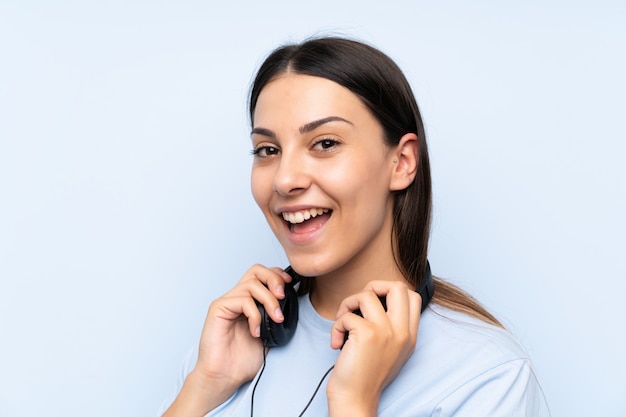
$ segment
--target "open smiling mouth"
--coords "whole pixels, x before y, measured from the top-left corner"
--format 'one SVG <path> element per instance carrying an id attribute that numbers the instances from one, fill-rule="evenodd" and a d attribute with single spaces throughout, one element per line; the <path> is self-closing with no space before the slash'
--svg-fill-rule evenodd
<path id="1" fill-rule="evenodd" d="M 332 213 L 332 210 L 323 208 L 310 208 L 312 209 L 302 210 L 295 212 L 283 212 L 282 214 L 283 220 L 287 223 L 291 233 L 305 233 L 313 231 L 322 226 L 328 219 Z"/>

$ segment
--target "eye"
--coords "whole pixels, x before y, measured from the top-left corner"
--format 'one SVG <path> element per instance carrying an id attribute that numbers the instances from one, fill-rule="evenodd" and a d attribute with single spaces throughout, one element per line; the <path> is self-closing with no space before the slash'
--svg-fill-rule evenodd
<path id="1" fill-rule="evenodd" d="M 330 138 L 324 138 L 314 143 L 313 147 L 318 150 L 326 152 L 326 151 L 330 151 L 334 148 L 338 146 L 340 142 L 334 139 Z"/>
<path id="2" fill-rule="evenodd" d="M 259 158 L 266 158 L 271 156 L 276 155 L 280 152 L 278 148 L 274 146 L 268 145 L 262 145 L 264 146 L 259 146 L 252 150 L 252 155 Z"/>

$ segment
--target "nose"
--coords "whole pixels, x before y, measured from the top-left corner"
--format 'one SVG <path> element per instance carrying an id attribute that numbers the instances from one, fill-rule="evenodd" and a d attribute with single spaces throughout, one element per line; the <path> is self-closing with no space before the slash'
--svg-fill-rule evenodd
<path id="1" fill-rule="evenodd" d="M 283 149 L 277 169 L 274 176 L 273 185 L 274 191 L 283 196 L 296 195 L 309 188 L 311 184 L 311 177 L 308 170 L 305 158 L 300 155 L 296 152 L 285 152 Z"/>

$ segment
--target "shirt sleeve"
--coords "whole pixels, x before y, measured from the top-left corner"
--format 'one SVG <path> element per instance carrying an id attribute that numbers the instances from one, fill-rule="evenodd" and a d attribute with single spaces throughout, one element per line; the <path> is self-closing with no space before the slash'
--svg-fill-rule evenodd
<path id="1" fill-rule="evenodd" d="M 462 417 L 469 416 L 512 417 L 549 417 L 550 415 L 543 393 L 529 361 L 525 359 L 516 359 L 493 368 L 477 376 L 458 388 L 439 403 L 433 412 L 432 417 Z"/>
<path id="2" fill-rule="evenodd" d="M 161 417 L 175 400 L 181 390 L 186 378 L 196 365 L 198 354 L 198 348 L 197 346 L 189 350 L 181 367 L 178 373 L 176 384 L 169 397 L 164 400 L 159 409 L 156 417 Z M 207 417 L 219 416 L 233 401 L 236 396 L 235 393 L 226 401 L 204 416 Z"/>
<path id="3" fill-rule="evenodd" d="M 185 357 L 184 361 L 178 372 L 177 379 L 169 396 L 162 402 L 160 407 L 157 411 L 156 417 L 161 417 L 174 401 L 181 389 L 187 376 L 193 369 L 196 363 L 199 348 L 195 347 L 190 349 Z"/>

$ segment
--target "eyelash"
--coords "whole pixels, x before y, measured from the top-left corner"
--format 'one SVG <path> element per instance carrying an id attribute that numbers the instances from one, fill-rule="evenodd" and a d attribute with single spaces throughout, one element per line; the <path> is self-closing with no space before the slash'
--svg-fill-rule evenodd
<path id="1" fill-rule="evenodd" d="M 313 147 L 315 147 L 319 145 L 322 146 L 322 151 L 324 152 L 328 152 L 332 150 L 332 149 L 340 144 L 340 142 L 332 138 L 328 137 L 329 138 L 323 138 L 314 143 Z M 327 147 L 324 147 L 324 144 L 329 145 L 331 145 Z"/>
<path id="2" fill-rule="evenodd" d="M 277 154 L 279 152 L 277 148 L 275 146 L 265 145 L 264 146 L 260 146 L 252 150 L 251 153 L 254 157 L 262 158 L 266 158 L 273 155 Z M 271 154 L 269 156 L 267 153 L 271 148 L 273 150 Z M 265 155 L 262 155 L 262 153 L 265 153 Z"/>
<path id="3" fill-rule="evenodd" d="M 250 151 L 251 155 L 258 158 L 265 158 L 270 157 L 279 153 L 280 152 L 278 148 L 274 146 L 268 145 L 262 145 Z M 319 146 L 321 147 L 320 152 L 330 152 L 334 148 L 340 144 L 340 142 L 332 138 L 323 138 L 313 143 L 313 149 Z M 268 155 L 268 151 L 271 152 Z"/>

